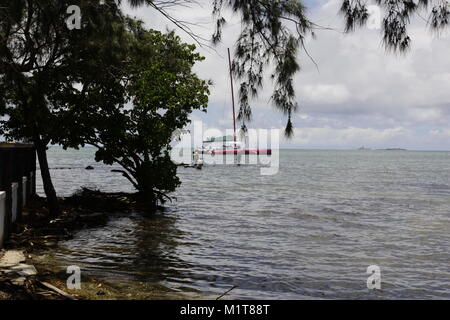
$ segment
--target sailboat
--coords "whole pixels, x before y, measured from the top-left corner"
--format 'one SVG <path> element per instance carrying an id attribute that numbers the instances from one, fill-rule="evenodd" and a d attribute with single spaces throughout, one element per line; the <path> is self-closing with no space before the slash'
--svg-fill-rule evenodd
<path id="1" fill-rule="evenodd" d="M 248 148 L 243 147 L 243 143 L 237 140 L 236 128 L 235 107 L 234 90 L 232 70 L 230 49 L 228 47 L 228 53 L 229 69 L 231 89 L 232 103 L 233 131 L 234 132 L 233 136 L 211 137 L 207 138 L 202 144 L 201 148 L 195 151 L 202 154 L 221 155 L 226 155 L 230 154 L 239 155 L 272 155 L 272 149 Z"/>

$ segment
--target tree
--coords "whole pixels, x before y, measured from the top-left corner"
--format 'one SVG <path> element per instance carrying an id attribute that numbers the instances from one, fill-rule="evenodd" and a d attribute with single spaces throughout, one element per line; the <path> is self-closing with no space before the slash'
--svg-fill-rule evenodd
<path id="1" fill-rule="evenodd" d="M 57 0 L 0 0 L 0 86 L 2 90 L 0 94 L 0 115 L 6 117 L 0 123 L 0 132 L 8 138 L 29 140 L 34 143 L 38 156 L 44 188 L 47 198 L 50 215 L 55 216 L 60 214 L 55 190 L 52 183 L 47 160 L 46 151 L 48 143 L 68 142 L 64 127 L 58 121 L 58 114 L 62 112 L 60 102 L 72 99 L 77 95 L 67 94 L 76 91 L 77 85 L 81 84 L 86 88 L 102 86 L 108 77 L 108 70 L 112 69 L 120 56 L 120 38 L 123 33 L 122 18 L 117 6 L 101 7 L 98 3 L 85 0 L 78 2 L 83 12 L 85 24 L 80 30 L 69 30 L 66 25 L 67 9 L 73 1 Z"/>
<path id="2" fill-rule="evenodd" d="M 127 54 L 121 67 L 116 69 L 113 75 L 123 86 L 123 90 L 112 93 L 117 99 L 99 101 L 102 112 L 91 106 L 94 99 L 87 99 L 88 106 L 81 113 L 78 102 L 73 106 L 76 111 L 77 123 L 84 123 L 87 130 L 76 130 L 76 134 L 86 143 L 97 147 L 96 160 L 109 165 L 116 163 L 122 166 L 122 170 L 113 170 L 123 174 L 138 191 L 139 195 L 153 207 L 159 202 L 164 203 L 166 199 L 170 199 L 167 193 L 174 191 L 180 182 L 176 174 L 177 166 L 172 162 L 169 152 L 174 131 L 181 129 L 190 122 L 189 115 L 195 109 L 206 111 L 208 100 L 208 82 L 198 78 L 192 69 L 195 63 L 205 59 L 195 52 L 195 46 L 181 43 L 180 38 L 173 33 L 163 34 L 157 31 L 144 29 L 141 22 L 128 19 L 128 38 L 124 44 L 127 48 Z M 87 95 L 104 97 L 99 91 L 91 91 Z M 64 114 L 73 118 L 70 104 Z M 117 92 L 121 92 L 125 97 L 121 97 Z"/>

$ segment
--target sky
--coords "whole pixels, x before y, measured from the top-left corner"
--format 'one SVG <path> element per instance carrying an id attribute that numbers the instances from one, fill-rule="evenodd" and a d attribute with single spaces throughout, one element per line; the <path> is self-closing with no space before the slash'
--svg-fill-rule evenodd
<path id="1" fill-rule="evenodd" d="M 450 150 L 450 37 L 448 32 L 438 36 L 427 30 L 425 22 L 419 18 L 412 21 L 410 32 L 412 39 L 412 48 L 407 54 L 397 55 L 386 52 L 381 43 L 380 30 L 363 28 L 351 34 L 343 34 L 343 19 L 338 14 L 340 0 L 303 1 L 307 6 L 310 19 L 321 26 L 329 27 L 334 30 L 316 30 L 316 39 L 307 39 L 306 46 L 318 67 L 302 52 L 298 53 L 302 69 L 295 78 L 295 87 L 300 108 L 293 118 L 295 130 L 293 139 L 282 139 L 280 143 L 282 148 L 327 149 L 353 149 L 363 146 L 370 148 L 403 148 L 419 150 Z M 194 68 L 201 78 L 213 80 L 213 84 L 207 113 L 194 112 L 191 119 L 204 122 L 205 128 L 215 128 L 223 130 L 232 128 L 231 97 L 226 50 L 228 46 L 232 49 L 241 28 L 239 18 L 226 13 L 228 23 L 224 30 L 222 43 L 212 49 L 205 46 L 197 50 L 207 58 Z M 272 86 L 269 80 L 257 100 L 252 101 L 253 119 L 249 128 L 283 129 L 287 119 L 281 113 L 275 111 L 270 101 Z M 191 28 L 200 35 L 208 39 L 213 31 L 210 1 L 205 0 L 192 7 L 178 7 L 171 12 L 176 18 L 197 23 Z M 185 42 L 194 42 L 189 37 L 150 8 L 141 8 L 135 11 L 125 5 L 125 13 L 142 19 L 148 27 L 164 31 L 175 29 Z"/>

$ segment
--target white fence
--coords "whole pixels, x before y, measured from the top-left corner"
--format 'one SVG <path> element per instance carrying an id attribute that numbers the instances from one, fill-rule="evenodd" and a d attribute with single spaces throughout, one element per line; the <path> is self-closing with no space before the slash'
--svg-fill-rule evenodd
<path id="1" fill-rule="evenodd" d="M 35 190 L 34 179 L 35 171 L 31 172 L 29 177 L 23 176 L 21 180 L 21 184 L 18 182 L 13 182 L 11 185 L 11 189 L 9 190 L 0 191 L 0 250 L 3 246 L 3 244 L 8 233 L 7 226 L 7 207 L 7 192 L 10 192 L 10 206 L 9 206 L 11 214 L 10 217 L 10 223 L 15 223 L 20 213 L 22 208 L 26 206 L 31 195 L 33 195 Z M 21 189 L 21 194 L 19 194 L 19 189 Z"/>
<path id="2" fill-rule="evenodd" d="M 36 151 L 32 143 L 20 143 L 0 142 L 0 191 L 2 195 L 0 202 L 1 209 L 0 224 L 0 247 L 10 235 L 13 230 L 13 223 L 21 220 L 22 209 L 27 203 L 31 196 L 35 194 Z"/>
<path id="3" fill-rule="evenodd" d="M 0 192 L 0 248 L 3 247 L 3 244 L 5 236 L 5 228 L 6 208 L 6 192 Z"/>

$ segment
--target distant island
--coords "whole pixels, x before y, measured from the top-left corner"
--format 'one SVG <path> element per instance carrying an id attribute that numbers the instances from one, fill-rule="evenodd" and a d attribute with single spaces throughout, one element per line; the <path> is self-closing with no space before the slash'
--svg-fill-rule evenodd
<path id="1" fill-rule="evenodd" d="M 401 148 L 386 148 L 382 149 L 376 149 L 374 150 L 378 150 L 395 151 L 407 151 L 407 149 Z M 356 150 L 372 150 L 374 149 L 368 148 L 364 147 L 366 146 L 362 146 Z"/>

